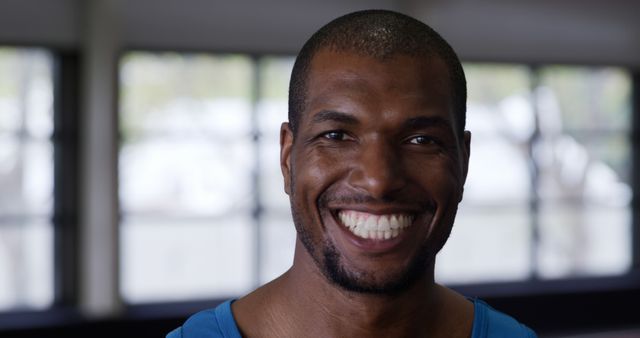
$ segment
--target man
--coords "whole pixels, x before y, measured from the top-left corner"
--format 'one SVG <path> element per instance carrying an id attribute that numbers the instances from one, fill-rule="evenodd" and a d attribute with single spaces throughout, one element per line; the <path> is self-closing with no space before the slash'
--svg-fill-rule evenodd
<path id="1" fill-rule="evenodd" d="M 183 326 L 170 333 L 169 337 L 536 337 L 533 332 L 510 317 L 495 311 L 479 300 L 471 300 L 433 282 L 435 258 L 450 234 L 467 173 L 471 134 L 464 130 L 466 105 L 466 82 L 460 62 L 451 47 L 433 30 L 417 20 L 394 12 L 374 10 L 353 13 L 336 19 L 322 28 L 309 39 L 297 57 L 290 82 L 289 121 L 281 126 L 281 164 L 286 192 L 289 196 L 297 235 L 293 266 L 283 275 L 246 296 L 192 316 Z"/>

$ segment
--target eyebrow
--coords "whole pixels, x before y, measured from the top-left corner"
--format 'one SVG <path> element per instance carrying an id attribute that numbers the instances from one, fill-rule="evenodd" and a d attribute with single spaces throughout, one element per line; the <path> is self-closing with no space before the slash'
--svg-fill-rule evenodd
<path id="1" fill-rule="evenodd" d="M 312 123 L 319 123 L 328 121 L 339 122 L 351 125 L 354 125 L 358 123 L 358 120 L 352 115 L 341 112 L 334 111 L 328 110 L 322 110 L 313 116 Z"/>
<path id="2" fill-rule="evenodd" d="M 403 124 L 404 129 L 413 129 L 411 130 L 419 129 L 423 129 L 433 127 L 444 127 L 451 128 L 452 126 L 450 121 L 444 118 L 437 116 L 420 116 L 412 118 L 406 120 Z"/>
<path id="3" fill-rule="evenodd" d="M 405 121 L 402 126 L 403 129 L 413 130 L 430 128 L 435 127 L 444 127 L 448 129 L 452 129 L 451 122 L 447 119 L 437 116 L 419 116 L 410 118 Z M 329 121 L 344 123 L 351 125 L 355 125 L 359 123 L 359 120 L 353 116 L 349 114 L 341 112 L 329 110 L 322 110 L 314 115 L 312 119 L 312 123 L 319 123 Z"/>

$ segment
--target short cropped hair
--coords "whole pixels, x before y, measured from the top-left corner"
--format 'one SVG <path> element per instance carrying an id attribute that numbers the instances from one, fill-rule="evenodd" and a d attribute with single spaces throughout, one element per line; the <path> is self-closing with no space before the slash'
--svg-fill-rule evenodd
<path id="1" fill-rule="evenodd" d="M 461 64 L 452 47 L 435 31 L 426 24 L 406 15 L 386 10 L 364 10 L 342 16 L 328 23 L 311 36 L 301 49 L 295 61 L 290 81 L 289 92 L 289 104 L 288 117 L 290 126 L 295 135 L 300 119 L 300 114 L 305 110 L 307 94 L 307 85 L 311 63 L 316 53 L 322 49 L 327 49 L 338 52 L 348 52 L 384 61 L 398 54 L 420 57 L 438 57 L 446 64 L 450 79 L 453 102 L 453 111 L 458 134 L 461 138 L 465 127 L 466 111 L 466 99 L 467 95 L 465 75 Z"/>

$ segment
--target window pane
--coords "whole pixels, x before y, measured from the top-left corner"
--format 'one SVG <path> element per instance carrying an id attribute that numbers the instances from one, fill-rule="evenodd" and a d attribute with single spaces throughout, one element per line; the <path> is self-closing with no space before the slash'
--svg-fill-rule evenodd
<path id="1" fill-rule="evenodd" d="M 531 103 L 530 86 L 530 73 L 528 67 L 515 65 L 465 64 L 464 68 L 467 79 L 468 95 L 467 108 L 467 129 L 472 131 L 473 135 L 482 134 L 500 135 L 504 138 L 513 142 L 519 142 L 526 141 L 534 131 L 534 114 Z"/>
<path id="2" fill-rule="evenodd" d="M 261 270 L 260 283 L 264 284 L 274 279 L 286 271 L 292 266 L 293 260 L 296 237 L 296 232 L 290 212 L 282 214 L 278 213 L 264 213 L 261 222 L 261 233 L 263 242 L 261 256 Z"/>
<path id="3" fill-rule="evenodd" d="M 12 131 L 26 133 L 31 136 L 42 138 L 47 138 L 51 135 L 53 128 L 52 108 L 53 98 L 52 64 L 51 56 L 48 52 L 37 49 L 0 48 L 0 132 Z"/>
<path id="4" fill-rule="evenodd" d="M 631 211 L 627 206 L 602 205 L 597 203 L 584 202 L 580 204 L 558 203 L 544 203 L 541 208 L 541 226 L 540 230 L 541 242 L 539 252 L 539 275 L 544 278 L 557 278 L 571 276 L 602 275 L 612 275 L 625 273 L 629 269 L 631 262 Z"/>
<path id="5" fill-rule="evenodd" d="M 267 57 L 260 60 L 261 95 L 257 105 L 258 126 L 261 135 L 260 144 L 261 158 L 260 198 L 265 210 L 289 211 L 289 198 L 284 192 L 283 180 L 280 167 L 279 154 L 280 149 L 279 142 L 279 133 L 282 122 L 288 121 L 288 92 L 289 78 L 293 67 L 294 59 L 287 57 Z"/>
<path id="6" fill-rule="evenodd" d="M 126 55 L 123 60 L 121 70 L 121 126 L 125 139 L 146 131 L 159 131 L 171 133 L 207 133 L 234 138 L 245 137 L 245 133 L 250 130 L 251 63 L 248 57 L 234 55 L 224 56 L 213 56 L 202 54 L 149 53 L 133 52 Z"/>
<path id="7" fill-rule="evenodd" d="M 246 293 L 253 285 L 253 229 L 251 220 L 248 216 L 239 215 L 213 220 L 193 220 L 158 218 L 127 218 L 121 227 L 122 249 L 122 274 L 121 279 L 122 293 L 125 300 L 132 303 L 207 298 L 226 298 Z"/>
<path id="8" fill-rule="evenodd" d="M 24 48 L 0 48 L 0 291 L 0 310 L 43 308 L 53 303 L 53 233 L 51 225 L 53 197 L 53 146 L 50 140 L 53 127 L 53 89 L 52 56 L 44 50 Z"/>
<path id="9" fill-rule="evenodd" d="M 252 141 L 251 98 L 252 63 L 248 57 L 235 55 L 219 55 L 133 52 L 126 55 L 121 62 L 121 98 L 120 117 L 122 141 L 119 159 L 120 197 L 123 219 L 121 243 L 122 293 L 128 302 L 147 302 L 237 296 L 254 284 L 253 224 L 252 213 L 255 189 L 251 186 L 255 155 Z"/>
<path id="10" fill-rule="evenodd" d="M 2 220 L 0 224 L 0 291 L 0 310 L 22 309 L 29 308 L 44 308 L 52 304 L 53 298 L 53 233 L 51 223 L 46 219 L 26 219 Z"/>
<path id="11" fill-rule="evenodd" d="M 252 203 L 252 190 L 250 182 L 253 149 L 247 137 L 222 142 L 201 137 L 180 138 L 164 137 L 151 137 L 133 142 L 129 142 L 122 146 L 120 156 L 120 173 L 121 187 L 120 191 L 123 213 L 168 214 L 188 216 L 199 215 L 220 215 L 236 212 L 247 212 Z"/>
<path id="12" fill-rule="evenodd" d="M 265 57 L 260 60 L 260 85 L 261 91 L 257 106 L 258 127 L 260 132 L 260 202 L 264 208 L 260 219 L 262 248 L 260 257 L 261 269 L 260 283 L 266 283 L 283 273 L 292 265 L 296 234 L 295 228 L 292 220 L 288 196 L 284 193 L 284 183 L 280 167 L 279 154 L 280 150 L 279 141 L 279 133 L 281 124 L 288 120 L 288 88 L 290 75 L 293 67 L 294 58 L 288 57 Z"/>
<path id="13" fill-rule="evenodd" d="M 436 266 L 436 275 L 439 282 L 454 284 L 503 281 L 523 280 L 529 277 L 532 270 L 530 254 L 532 245 L 530 218 L 527 213 L 527 205 L 514 206 L 482 207 L 470 207 L 462 205 L 450 238 L 438 258 Z"/>
<path id="14" fill-rule="evenodd" d="M 630 183 L 631 147 L 629 134 L 631 103 L 631 84 L 627 73 L 614 68 L 597 68 L 554 66 L 543 69 L 537 94 L 540 114 L 540 140 L 536 146 L 536 159 L 539 165 L 539 182 L 538 193 L 541 199 L 540 228 L 539 272 L 542 277 L 555 278 L 577 275 L 600 275 L 625 273 L 631 265 L 631 204 L 632 191 Z"/>
<path id="15" fill-rule="evenodd" d="M 503 65 L 465 64 L 468 86 L 467 130 L 472 132 L 471 155 L 464 196 L 451 236 L 438 258 L 436 275 L 439 280 L 452 284 L 476 282 L 517 280 L 527 278 L 531 268 L 531 226 L 528 206 L 531 192 L 528 143 L 535 129 L 535 120 L 530 97 L 529 72 L 527 67 Z"/>
<path id="16" fill-rule="evenodd" d="M 0 216 L 5 215 L 32 215 L 45 216 L 51 214 L 53 198 L 53 153 L 52 144 L 47 141 L 37 141 L 20 139 L 12 134 L 0 134 L 0 183 L 2 187 L 0 191 Z"/>
<path id="17" fill-rule="evenodd" d="M 631 80 L 629 74 L 619 68 L 605 67 L 548 66 L 541 71 L 541 80 L 539 90 L 544 97 L 541 103 L 541 127 L 560 128 L 568 130 L 581 129 L 626 129 L 630 126 L 631 108 L 629 101 L 631 89 Z"/>

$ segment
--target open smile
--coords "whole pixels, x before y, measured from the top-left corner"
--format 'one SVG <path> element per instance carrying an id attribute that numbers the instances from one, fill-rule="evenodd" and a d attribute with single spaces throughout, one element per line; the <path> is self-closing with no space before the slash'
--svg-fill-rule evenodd
<path id="1" fill-rule="evenodd" d="M 336 214 L 339 220 L 351 233 L 360 238 L 365 239 L 370 239 L 379 241 L 392 239 L 397 237 L 414 222 L 415 216 L 407 213 L 375 214 L 353 210 L 341 210 Z"/>

